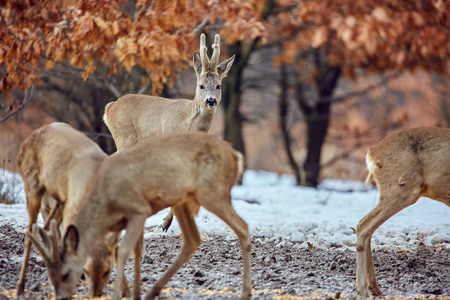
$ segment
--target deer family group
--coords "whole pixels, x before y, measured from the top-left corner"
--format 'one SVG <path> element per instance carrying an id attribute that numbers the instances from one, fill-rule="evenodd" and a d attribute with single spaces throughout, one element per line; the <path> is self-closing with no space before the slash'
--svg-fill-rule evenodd
<path id="1" fill-rule="evenodd" d="M 194 100 L 174 100 L 151 96 L 135 95 L 124 96 L 106 106 L 103 118 L 114 138 L 118 151 L 110 156 L 104 153 L 99 146 L 82 133 L 63 123 L 53 123 L 35 130 L 21 145 L 17 158 L 26 193 L 29 223 L 24 244 L 24 258 L 17 288 L 17 296 L 24 294 L 26 273 L 32 243 L 41 254 L 46 265 L 49 279 L 53 286 L 55 299 L 69 299 L 84 272 L 92 296 L 101 295 L 115 263 L 117 271 L 112 299 L 120 299 L 122 295 L 140 300 L 140 264 L 142 253 L 144 224 L 146 219 L 161 210 L 170 207 L 170 211 L 163 224 L 166 231 L 175 215 L 182 231 L 183 245 L 174 262 L 146 295 L 144 299 L 153 299 L 202 243 L 194 219 L 201 206 L 216 215 L 234 230 L 241 244 L 243 267 L 243 284 L 240 299 L 249 299 L 251 295 L 251 243 L 248 225 L 236 213 L 232 206 L 231 189 L 243 173 L 243 157 L 226 142 L 207 134 L 221 98 L 221 82 L 233 64 L 234 56 L 220 63 L 220 36 L 215 36 L 212 56 L 208 59 L 205 34 L 200 37 L 200 51 L 194 53 L 193 63 L 197 79 L 196 91 Z M 414 203 L 423 195 L 450 205 L 450 129 L 434 128 L 414 128 L 393 133 L 368 151 L 366 158 L 369 174 L 367 181 L 375 180 L 380 190 L 380 202 L 359 224 L 357 230 L 356 256 L 357 266 L 356 287 L 361 297 L 368 297 L 368 289 L 375 295 L 382 294 L 376 281 L 371 251 L 371 236 L 378 227 L 397 212 Z M 134 251 L 134 280 L 131 292 L 124 276 L 125 261 Z M 44 221 L 43 229 L 37 226 L 36 220 L 40 212 Z"/>

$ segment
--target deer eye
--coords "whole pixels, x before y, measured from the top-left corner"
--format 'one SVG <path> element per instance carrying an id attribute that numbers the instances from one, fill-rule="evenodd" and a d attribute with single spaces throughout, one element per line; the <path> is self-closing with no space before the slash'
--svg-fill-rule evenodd
<path id="1" fill-rule="evenodd" d="M 202 85 L 198 86 L 201 88 L 199 89 L 203 89 L 202 90 L 206 88 Z"/>
<path id="2" fill-rule="evenodd" d="M 62 278 L 62 280 L 63 282 L 67 280 L 69 277 L 69 273 L 65 273 Z"/>
<path id="3" fill-rule="evenodd" d="M 217 90 L 221 89 L 221 85 L 217 85 L 216 89 L 219 89 Z"/>
<path id="4" fill-rule="evenodd" d="M 103 277 L 107 277 L 109 275 L 110 271 L 111 270 L 106 270 L 103 275 Z"/>

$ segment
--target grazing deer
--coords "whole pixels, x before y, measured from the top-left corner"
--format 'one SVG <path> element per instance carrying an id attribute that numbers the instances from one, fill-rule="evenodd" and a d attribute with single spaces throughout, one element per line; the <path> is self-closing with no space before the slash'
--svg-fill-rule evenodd
<path id="1" fill-rule="evenodd" d="M 368 297 L 368 287 L 375 296 L 382 294 L 377 284 L 371 251 L 371 238 L 374 231 L 389 218 L 403 209 L 415 203 L 421 196 L 428 197 L 446 204 L 450 206 L 450 129 L 438 128 L 414 128 L 396 132 L 388 136 L 378 144 L 368 150 L 366 161 L 369 171 L 366 184 L 370 183 L 374 178 L 380 192 L 380 200 L 377 206 L 359 222 L 357 230 L 357 289 L 361 296 Z"/>
<path id="2" fill-rule="evenodd" d="M 95 297 L 100 297 L 103 293 L 104 288 L 108 282 L 112 271 L 116 262 L 119 238 L 119 235 L 115 233 L 109 233 L 105 239 L 96 242 L 88 257 L 83 270 L 88 286 L 90 294 Z M 54 206 L 58 204 L 56 200 L 45 193 L 42 198 L 42 202 L 40 211 L 45 224 L 44 228 L 47 228 L 51 220 L 48 216 L 54 211 L 53 217 L 58 225 L 63 221 L 63 217 L 61 209 L 56 210 Z M 125 278 L 123 281 L 122 291 L 123 295 L 130 296 L 130 292 Z M 61 238 L 59 234 L 57 238 Z"/>
<path id="3" fill-rule="evenodd" d="M 80 132 L 63 123 L 52 123 L 36 130 L 21 144 L 17 158 L 17 162 L 23 178 L 27 202 L 27 209 L 29 217 L 28 232 L 32 231 L 32 225 L 36 223 L 37 217 L 41 210 L 46 229 L 50 220 L 56 220 L 57 227 L 66 225 L 76 214 L 92 188 L 99 166 L 107 156 L 96 143 Z M 90 257 L 85 268 L 91 272 L 86 274 L 91 294 L 95 296 L 101 295 L 115 261 L 115 253 L 117 246 L 117 237 L 109 237 L 103 241 L 99 241 L 94 248 L 95 254 Z M 16 293 L 21 296 L 24 292 L 26 271 L 31 248 L 30 239 L 26 236 L 24 244 L 24 257 Z M 124 294 L 129 294 L 128 288 L 125 283 L 123 290 Z M 94 266 L 103 273 L 91 271 Z"/>
<path id="4" fill-rule="evenodd" d="M 196 131 L 208 132 L 217 108 L 221 100 L 221 81 L 226 76 L 234 61 L 235 55 L 219 64 L 220 48 L 220 36 L 216 34 L 213 46 L 213 53 L 210 61 L 207 55 L 207 48 L 205 44 L 205 34 L 200 35 L 200 55 L 195 51 L 193 59 L 197 80 L 196 90 L 194 100 L 178 99 L 176 100 L 152 96 L 131 94 L 123 96 L 116 101 L 107 104 L 103 118 L 113 137 L 118 151 L 128 148 L 144 138 L 173 132 Z M 173 217 L 173 210 L 170 210 L 163 225 L 165 232 L 169 227 Z"/>
<path id="5" fill-rule="evenodd" d="M 45 259 L 49 274 L 53 276 L 53 282 L 56 294 L 69 298 L 82 272 L 82 267 L 93 243 L 101 239 L 106 233 L 126 231 L 118 251 L 116 283 L 112 299 L 119 300 L 119 285 L 124 275 L 124 265 L 132 249 L 135 251 L 135 257 L 139 257 L 142 250 L 143 231 L 145 220 L 164 208 L 172 207 L 182 230 L 183 244 L 180 252 L 174 262 L 146 295 L 145 299 L 153 299 L 183 264 L 188 261 L 201 242 L 194 218 L 201 206 L 214 213 L 233 229 L 240 239 L 243 259 L 243 276 L 244 280 L 241 299 L 249 299 L 251 291 L 251 262 L 250 257 L 251 243 L 247 224 L 236 214 L 231 202 L 231 189 L 242 172 L 242 155 L 231 148 L 229 144 L 215 137 L 199 132 L 183 132 L 149 138 L 142 141 L 129 149 L 115 153 L 105 160 L 100 168 L 95 188 L 67 230 L 59 245 L 53 235 L 35 227 L 29 236 Z M 140 269 L 135 269 L 135 279 L 140 277 Z M 140 294 L 135 293 L 132 299 L 140 299 Z M 60 284 L 61 280 L 65 280 L 65 286 Z"/>

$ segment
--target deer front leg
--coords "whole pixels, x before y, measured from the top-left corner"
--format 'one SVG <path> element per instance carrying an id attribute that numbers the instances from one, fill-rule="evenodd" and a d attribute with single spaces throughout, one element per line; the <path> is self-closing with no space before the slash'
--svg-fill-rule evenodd
<path id="1" fill-rule="evenodd" d="M 134 252 L 135 256 L 134 273 L 134 277 L 133 292 L 132 299 L 135 300 L 141 299 L 140 296 L 140 291 L 141 279 L 140 281 L 141 273 L 141 263 L 142 259 L 143 243 L 143 232 L 142 232 L 139 239 L 136 244 L 135 247 Z"/>
<path id="2" fill-rule="evenodd" d="M 200 235 L 199 234 L 193 217 L 190 212 L 189 207 L 186 203 L 183 204 L 173 209 L 178 221 L 179 222 L 183 237 L 183 244 L 180 252 L 175 261 L 164 274 L 163 277 L 158 280 L 145 297 L 146 300 L 154 299 L 159 294 L 161 290 L 178 270 L 180 268 L 188 261 L 190 257 L 195 251 L 201 243 Z"/>
<path id="3" fill-rule="evenodd" d="M 111 300 L 117 300 L 121 299 L 120 294 L 121 287 L 125 279 L 124 272 L 125 263 L 128 258 L 130 254 L 132 249 L 136 247 L 136 245 L 142 237 L 142 234 L 145 221 L 147 217 L 146 215 L 135 215 L 129 220 L 125 229 L 126 233 L 119 248 L 118 254 L 117 265 L 117 274 L 115 282 L 114 291 Z M 136 299 L 140 299 L 140 295 L 136 298 Z M 134 259 L 139 260 L 138 257 Z M 133 295 L 134 298 L 137 295 Z M 134 291 L 136 288 L 134 286 Z"/>
<path id="4" fill-rule="evenodd" d="M 129 298 L 131 295 L 131 293 L 126 279 L 125 276 L 123 276 L 122 283 L 121 287 L 122 295 L 123 296 L 127 298 Z"/>

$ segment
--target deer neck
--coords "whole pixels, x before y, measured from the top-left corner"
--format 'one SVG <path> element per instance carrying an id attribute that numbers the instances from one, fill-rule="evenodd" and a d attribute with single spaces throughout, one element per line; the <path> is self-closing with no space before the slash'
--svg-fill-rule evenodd
<path id="1" fill-rule="evenodd" d="M 87 199 L 87 200 L 85 205 L 81 208 L 80 213 L 76 217 L 73 223 L 76 228 L 77 228 L 79 236 L 79 242 L 77 255 L 83 266 L 92 247 L 95 243 L 101 239 L 102 233 L 106 233 L 104 229 L 105 225 L 103 222 L 106 218 L 102 218 L 102 214 L 103 208 L 100 202 L 95 197 L 91 197 Z"/>
<path id="2" fill-rule="evenodd" d="M 189 103 L 190 107 L 189 111 L 190 113 L 188 119 L 189 129 L 193 131 L 208 131 L 210 127 L 216 111 L 216 108 L 210 110 L 206 110 L 199 102 L 196 98 Z"/>

